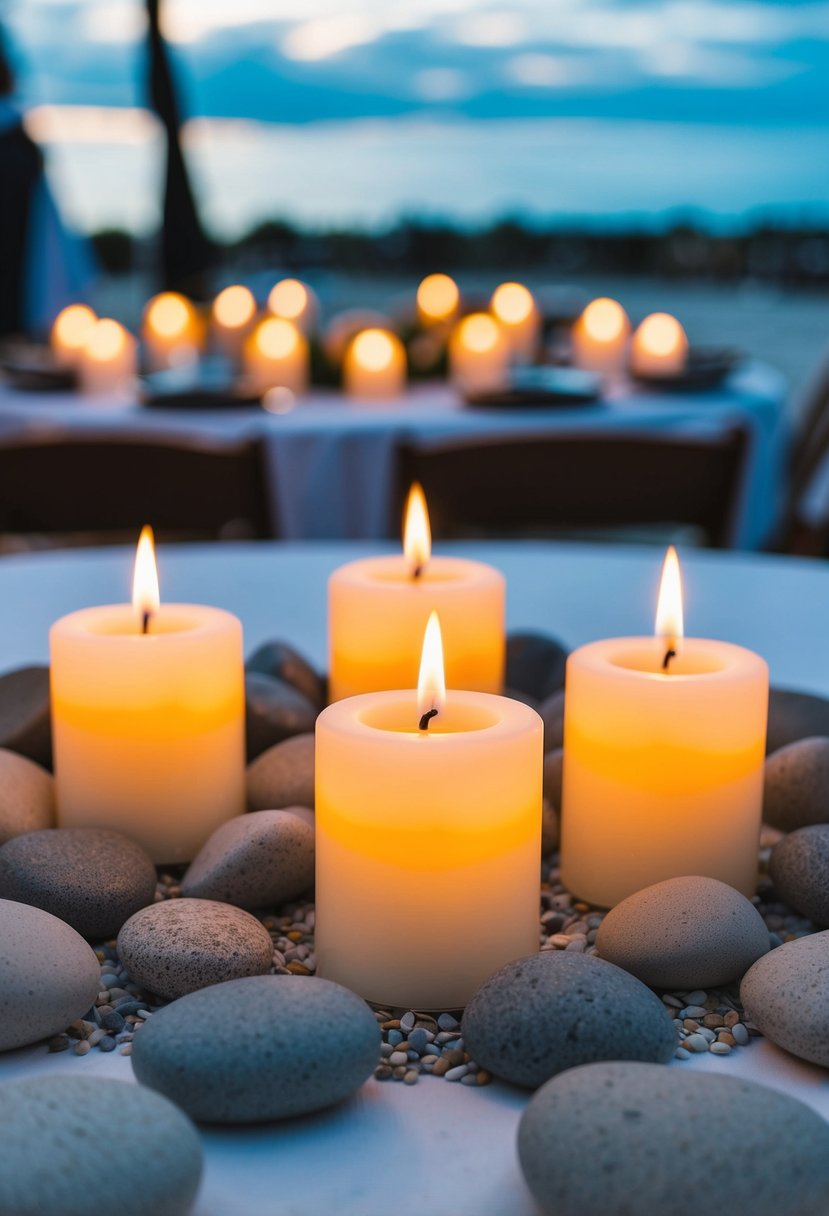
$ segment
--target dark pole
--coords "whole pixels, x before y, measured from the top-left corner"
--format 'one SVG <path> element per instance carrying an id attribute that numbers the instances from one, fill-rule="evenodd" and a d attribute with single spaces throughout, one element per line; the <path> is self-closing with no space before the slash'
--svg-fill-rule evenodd
<path id="1" fill-rule="evenodd" d="M 149 87 L 150 101 L 164 128 L 166 139 L 166 162 L 161 243 L 161 267 L 163 286 L 167 289 L 184 291 L 197 297 L 207 295 L 207 274 L 214 260 L 214 249 L 201 224 L 180 141 L 181 119 L 168 52 L 160 28 L 160 0 L 146 0 L 148 19 L 149 57 Z"/>

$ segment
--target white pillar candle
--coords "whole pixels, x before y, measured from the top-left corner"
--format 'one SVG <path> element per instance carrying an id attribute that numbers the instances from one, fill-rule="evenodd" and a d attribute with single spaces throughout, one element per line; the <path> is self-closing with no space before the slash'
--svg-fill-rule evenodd
<path id="1" fill-rule="evenodd" d="M 630 356 L 631 370 L 636 374 L 651 377 L 669 377 L 681 374 L 686 368 L 688 356 L 688 340 L 682 325 L 668 313 L 653 313 L 646 317 L 635 331 L 632 339 Z"/>
<path id="2" fill-rule="evenodd" d="M 308 285 L 296 279 L 286 278 L 276 283 L 269 293 L 268 302 L 268 309 L 275 316 L 291 322 L 305 335 L 310 334 L 316 327 L 319 317 L 319 303 L 315 294 Z"/>
<path id="3" fill-rule="evenodd" d="M 500 324 L 490 315 L 483 313 L 473 313 L 462 319 L 452 332 L 449 344 L 450 379 L 462 393 L 475 393 L 496 390 L 504 387 L 508 380 L 511 347 Z"/>
<path id="4" fill-rule="evenodd" d="M 307 391 L 309 371 L 309 353 L 307 340 L 293 322 L 277 317 L 268 317 L 259 323 L 246 340 L 243 357 L 243 368 L 245 377 L 255 391 L 261 394 L 273 388 L 282 388 L 297 396 Z"/>
<path id="5" fill-rule="evenodd" d="M 418 286 L 416 298 L 418 319 L 422 326 L 427 327 L 447 324 L 456 318 L 460 303 L 460 294 L 457 284 L 450 276 L 436 272 L 425 277 Z"/>
<path id="6" fill-rule="evenodd" d="M 55 361 L 60 367 L 76 368 L 80 360 L 83 348 L 89 338 L 97 320 L 97 316 L 91 308 L 82 304 L 74 304 L 66 307 L 58 314 L 51 329 L 50 344 Z"/>
<path id="7" fill-rule="evenodd" d="M 497 287 L 490 300 L 490 309 L 501 325 L 510 347 L 513 362 L 524 363 L 533 362 L 537 354 L 541 327 L 541 316 L 532 293 L 522 284 L 515 282 L 506 282 Z"/>
<path id="8" fill-rule="evenodd" d="M 318 975 L 347 986 L 377 1004 L 424 1010 L 460 1009 L 489 975 L 511 960 L 537 952 L 543 723 L 535 711 L 522 703 L 478 692 L 449 691 L 442 706 L 440 679 L 429 673 L 426 653 L 420 691 L 396 691 L 363 695 L 329 706 L 318 718 L 316 732 L 316 949 Z"/>
<path id="9" fill-rule="evenodd" d="M 52 716 L 58 820 L 62 827 L 105 827 L 122 832 L 142 844 L 158 864 L 188 862 L 219 825 L 244 811 L 244 691 L 242 629 L 238 618 L 216 608 L 186 604 L 159 604 L 146 564 L 143 585 L 138 561 L 133 603 L 84 609 L 57 620 L 50 631 Z M 146 553 L 146 532 L 141 550 Z"/>
<path id="10" fill-rule="evenodd" d="M 87 395 L 127 396 L 131 392 L 137 371 L 136 348 L 135 338 L 121 325 L 112 319 L 106 318 L 96 321 L 81 351 L 77 366 L 81 391 Z"/>
<path id="11" fill-rule="evenodd" d="M 358 333 L 346 350 L 343 371 L 345 392 L 351 397 L 367 399 L 393 400 L 401 396 L 405 389 L 406 381 L 406 357 L 403 345 L 396 335 L 386 330 L 371 328 Z"/>
<path id="12" fill-rule="evenodd" d="M 630 322 L 623 308 L 617 301 L 607 298 L 598 298 L 589 303 L 574 324 L 571 335 L 573 363 L 584 370 L 610 375 L 621 373 L 627 366 L 630 335 Z"/>
<path id="13" fill-rule="evenodd" d="M 719 641 L 682 638 L 681 608 L 669 599 L 671 581 L 678 587 L 678 568 L 668 552 L 655 638 L 615 638 L 583 646 L 568 657 L 566 679 L 561 859 L 562 881 L 579 899 L 610 907 L 634 892 L 670 877 L 700 875 L 719 879 L 751 897 L 756 887 L 768 694 L 768 668 L 762 658 L 739 646 Z"/>
<path id="14" fill-rule="evenodd" d="M 505 583 L 502 574 L 488 565 L 455 557 L 431 556 L 428 514 L 420 487 L 414 486 L 407 507 L 403 554 L 360 559 L 340 567 L 330 576 L 328 592 L 329 678 L 331 700 L 377 690 L 415 686 L 421 640 L 430 611 L 438 609 L 442 622 L 449 686 L 493 693 L 502 691 L 505 661 Z"/>
<path id="15" fill-rule="evenodd" d="M 255 299 L 252 293 L 247 287 L 240 285 L 232 285 L 219 292 L 214 301 L 211 312 L 211 340 L 216 349 L 230 359 L 236 360 L 240 357 L 245 340 L 255 323 L 257 309 Z"/>
<path id="16" fill-rule="evenodd" d="M 191 301 L 179 293 L 163 292 L 151 298 L 144 310 L 141 334 L 150 367 L 156 370 L 196 362 L 203 339 L 202 324 L 197 310 Z"/>

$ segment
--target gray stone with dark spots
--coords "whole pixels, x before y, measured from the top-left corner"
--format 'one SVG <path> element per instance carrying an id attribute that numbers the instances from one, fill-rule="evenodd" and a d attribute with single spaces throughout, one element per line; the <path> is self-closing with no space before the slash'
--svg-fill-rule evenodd
<path id="1" fill-rule="evenodd" d="M 255 811 L 296 805 L 314 807 L 315 785 L 315 737 L 313 733 L 304 733 L 285 740 L 269 748 L 248 765 L 246 776 L 247 801 L 250 810 Z"/>
<path id="2" fill-rule="evenodd" d="M 757 961 L 742 979 L 740 994 L 747 1016 L 767 1038 L 794 1055 L 829 1069 L 829 930 L 788 941 Z"/>
<path id="3" fill-rule="evenodd" d="M 801 828 L 784 837 L 772 851 L 769 870 L 778 897 L 785 903 L 820 926 L 829 926 L 829 824 L 819 824 Z"/>
<path id="4" fill-rule="evenodd" d="M 292 736 L 313 732 L 318 711 L 315 705 L 292 685 L 282 680 L 257 672 L 249 672 L 245 677 L 246 715 L 246 752 L 249 763 L 269 748 Z"/>
<path id="5" fill-rule="evenodd" d="M 829 700 L 819 696 L 787 689 L 772 687 L 769 694 L 769 706 L 767 736 L 767 752 L 771 753 L 798 740 L 815 736 L 829 736 Z"/>
<path id="6" fill-rule="evenodd" d="M 232 819 L 219 827 L 201 849 L 187 871 L 182 882 L 182 894 L 186 897 L 217 900 L 245 908 L 263 908 L 277 906 L 295 898 L 310 888 L 314 882 L 315 832 L 311 825 L 288 809 L 258 811 Z"/>
<path id="7" fill-rule="evenodd" d="M 49 667 L 32 665 L 12 670 L 0 676 L 0 746 L 22 755 L 51 770 L 52 764 L 52 746 Z"/>
<path id="8" fill-rule="evenodd" d="M 270 935 L 261 923 L 247 912 L 222 902 L 188 898 L 160 902 L 138 912 L 122 927 L 117 940 L 118 956 L 133 981 L 143 988 L 172 1001 L 188 993 L 232 979 L 266 974 L 272 966 L 273 947 Z"/>
<path id="9" fill-rule="evenodd" d="M 26 757 L 4 748 L 0 748 L 0 845 L 14 837 L 29 832 L 53 827 L 55 815 L 54 779 L 46 769 Z"/>
<path id="10" fill-rule="evenodd" d="M 84 937 L 93 940 L 102 940 L 115 936 L 124 922 L 138 910 L 153 902 L 156 886 L 156 868 L 142 847 L 128 837 L 108 829 L 86 828 L 59 828 L 31 832 L 8 841 L 0 849 L 0 896 L 38 907 L 65 921 Z"/>
<path id="11" fill-rule="evenodd" d="M 338 1103 L 355 1092 L 372 1073 L 379 1058 L 381 1035 L 376 1020 L 364 1001 L 346 988 L 324 979 L 289 976 L 269 976 L 223 983 L 185 997 L 156 1012 L 135 1039 L 131 1058 L 137 1081 L 166 1095 L 196 1120 L 211 1123 L 257 1123 L 307 1114 Z M 209 1034 L 193 1034 L 193 1026 L 209 1027 Z"/>
<path id="12" fill-rule="evenodd" d="M 783 831 L 790 831 L 817 823 L 829 823 L 829 737 L 813 736 L 788 744 L 768 756 L 765 762 L 763 816 L 765 821 Z"/>
<path id="13" fill-rule="evenodd" d="M 666 1064 L 677 1047 L 677 1033 L 663 1003 L 645 985 L 618 967 L 599 958 L 567 951 L 547 951 L 507 964 L 486 981 L 472 997 L 463 1015 L 462 1032 L 466 1049 L 479 1065 L 504 1080 L 534 1089 L 558 1073 L 581 1064 L 606 1059 L 633 1059 Z"/>
<path id="14" fill-rule="evenodd" d="M 246 661 L 245 668 L 247 672 L 258 673 L 277 678 L 293 686 L 320 710 L 325 706 L 327 693 L 325 680 L 314 668 L 307 659 L 286 642 L 278 640 L 262 644 Z"/>
<path id="15" fill-rule="evenodd" d="M 593 1063 L 562 1073 L 536 1092 L 522 1116 L 518 1134 L 518 1154 L 524 1177 L 541 1211 L 551 1216 L 701 1216 L 705 1213 L 727 1213 L 732 1216 L 824 1216 L 829 1210 L 829 1124 L 814 1111 L 788 1094 L 735 1077 L 645 1063 L 615 1062 Z"/>

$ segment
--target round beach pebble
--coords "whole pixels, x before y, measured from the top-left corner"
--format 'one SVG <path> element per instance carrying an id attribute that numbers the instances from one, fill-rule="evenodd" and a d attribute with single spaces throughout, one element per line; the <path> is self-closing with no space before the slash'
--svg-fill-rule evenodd
<path id="1" fill-rule="evenodd" d="M 820 824 L 801 828 L 782 838 L 772 851 L 769 868 L 776 893 L 782 901 L 820 926 L 829 926 L 829 824 Z"/>
<path id="2" fill-rule="evenodd" d="M 199 989 L 233 979 L 264 974 L 270 970 L 273 958 L 273 947 L 270 936 L 262 924 L 248 913 L 225 903 L 201 899 L 186 898 L 160 902 L 139 911 L 122 927 L 117 940 L 117 952 L 122 963 L 135 983 L 171 1001 Z"/>
<path id="3" fill-rule="evenodd" d="M 543 768 L 543 788 L 544 796 L 556 810 L 561 811 L 562 793 L 563 763 L 563 748 L 557 748 L 547 751 L 544 757 Z"/>
<path id="4" fill-rule="evenodd" d="M 13 670 L 0 676 L 0 746 L 27 757 L 49 770 L 52 765 L 52 748 L 49 667 L 33 665 Z"/>
<path id="5" fill-rule="evenodd" d="M 624 899 L 607 913 L 599 928 L 596 940 L 597 953 L 654 988 L 677 990 L 704 989 L 738 980 L 758 958 L 769 951 L 769 932 L 759 912 L 747 898 L 725 883 L 704 876 L 675 877 L 649 886 Z"/>
<path id="6" fill-rule="evenodd" d="M 466 1050 L 479 1065 L 502 1079 L 533 1089 L 565 1069 L 601 1059 L 633 1059 L 664 1063 L 672 1057 L 677 1045 L 677 1033 L 661 1001 L 638 980 L 605 960 L 569 951 L 548 951 L 509 963 L 487 980 L 474 994 L 463 1015 L 462 1030 Z"/>
<path id="7" fill-rule="evenodd" d="M 161 1091 L 195 1119 L 215 1123 L 260 1122 L 306 1114 L 337 1103 L 359 1088 L 378 1064 L 381 1036 L 378 1024 L 365 1002 L 346 988 L 326 980 L 291 976 L 265 976 L 220 984 L 183 998 L 155 1013 L 135 1039 L 131 1057 L 135 1074 L 140 1083 Z M 209 1027 L 209 1034 L 193 1034 L 193 1027 Z"/>
<path id="8" fill-rule="evenodd" d="M 257 672 L 247 672 L 245 678 L 246 714 L 246 755 L 249 762 L 271 747 L 285 739 L 300 734 L 313 732 L 318 711 L 311 701 L 290 684 L 282 680 Z"/>
<path id="9" fill-rule="evenodd" d="M 303 733 L 270 747 L 248 765 L 246 777 L 248 807 L 253 811 L 281 808 L 294 805 L 314 807 L 314 795 L 315 737 L 313 733 Z"/>
<path id="10" fill-rule="evenodd" d="M 540 633 L 525 632 L 509 634 L 506 640 L 506 687 L 528 694 L 537 701 L 542 701 L 563 688 L 567 651 L 557 640 Z"/>
<path id="11" fill-rule="evenodd" d="M 54 782 L 50 773 L 38 764 L 21 755 L 4 748 L 0 748 L 0 845 L 18 835 L 53 827 L 55 814 Z"/>
<path id="12" fill-rule="evenodd" d="M 538 711 L 544 723 L 544 753 L 563 748 L 564 726 L 564 712 L 565 696 L 563 688 L 541 702 Z"/>
<path id="13" fill-rule="evenodd" d="M 314 883 L 314 827 L 289 810 L 262 810 L 233 818 L 219 827 L 201 849 L 187 871 L 182 882 L 182 893 L 185 897 L 218 900 L 244 908 L 261 908 L 277 906 L 307 891 Z"/>
<path id="14" fill-rule="evenodd" d="M 5 1216 L 88 1216 L 92 1213 L 117 1212 L 119 1216 L 184 1216 L 191 1211 L 201 1177 L 203 1158 L 198 1134 L 189 1119 L 161 1095 L 127 1081 L 61 1075 L 29 1078 L 3 1083 L 0 1107 L 0 1211 Z"/>
<path id="15" fill-rule="evenodd" d="M 769 702 L 767 736 L 767 752 L 771 753 L 795 741 L 809 737 L 829 736 L 829 700 L 822 697 L 797 691 L 772 687 L 769 694 Z"/>
<path id="16" fill-rule="evenodd" d="M 552 1216 L 700 1216 L 708 1212 L 740 1216 L 816 1216 L 829 1211 L 829 1124 L 805 1104 L 781 1092 L 736 1077 L 659 1067 L 652 1064 L 612 1061 L 573 1069 L 554 1078 L 534 1095 L 522 1117 L 518 1134 L 518 1153 L 525 1180 L 542 1211 Z"/>
<path id="17" fill-rule="evenodd" d="M 103 940 L 114 936 L 129 917 L 153 901 L 156 887 L 156 872 L 152 860 L 137 843 L 119 833 L 95 828 L 67 828 L 38 831 L 14 838 L 0 848 L 0 896 L 42 908 L 65 921 L 84 937 L 94 940 Z"/>
<path id="18" fill-rule="evenodd" d="M 63 921 L 38 908 L 0 898 L 0 1052 L 33 1043 L 61 1032 L 93 1006 L 100 987 L 100 966 L 94 952 L 78 933 Z"/>
<path id="19" fill-rule="evenodd" d="M 763 817 L 766 822 L 783 831 L 792 831 L 804 826 L 820 823 L 829 823 L 829 737 L 808 737 L 783 747 L 768 757 L 765 763 Z"/>
<path id="20" fill-rule="evenodd" d="M 829 930 L 790 941 L 778 947 L 754 964 L 741 981 L 740 996 L 748 1017 L 772 1042 L 801 1058 L 829 1068 Z"/>
<path id="21" fill-rule="evenodd" d="M 245 668 L 247 672 L 263 674 L 283 681 L 293 686 L 320 710 L 326 705 L 326 687 L 325 680 L 302 655 L 287 643 L 278 640 L 262 644 L 246 661 Z"/>

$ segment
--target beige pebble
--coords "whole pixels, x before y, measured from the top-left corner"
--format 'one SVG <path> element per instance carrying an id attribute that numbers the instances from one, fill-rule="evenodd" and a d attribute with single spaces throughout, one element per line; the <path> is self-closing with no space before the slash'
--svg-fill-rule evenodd
<path id="1" fill-rule="evenodd" d="M 711 1053 L 719 1055 L 726 1055 L 731 1053 L 731 1047 L 722 1041 L 712 1042 L 709 1049 Z"/>
<path id="2" fill-rule="evenodd" d="M 688 1050 L 695 1052 L 704 1052 L 708 1051 L 709 1044 L 707 1039 L 699 1033 L 693 1033 L 684 1041 L 684 1047 Z"/>
<path id="3" fill-rule="evenodd" d="M 436 1060 L 432 1069 L 433 1075 L 442 1076 L 449 1070 L 450 1065 L 448 1060 L 444 1057 L 441 1057 Z"/>
<path id="4" fill-rule="evenodd" d="M 737 1045 L 736 1040 L 732 1034 L 725 1030 L 718 1035 L 718 1042 L 724 1043 L 730 1047 L 733 1047 Z"/>
<path id="5" fill-rule="evenodd" d="M 703 1019 L 703 1026 L 710 1029 L 715 1029 L 721 1027 L 725 1024 L 722 1015 L 714 1013 L 708 1013 Z"/>
<path id="6" fill-rule="evenodd" d="M 393 1067 L 407 1064 L 407 1055 L 405 1051 L 394 1051 L 388 1058 L 388 1063 Z"/>
<path id="7" fill-rule="evenodd" d="M 739 1022 L 739 1015 L 735 1010 L 731 1010 L 724 1015 L 724 1025 L 729 1028 L 731 1028 Z"/>
<path id="8" fill-rule="evenodd" d="M 411 1069 L 406 1071 L 403 1077 L 404 1084 L 412 1085 L 416 1083 L 418 1079 L 418 1072 Z"/>
<path id="9" fill-rule="evenodd" d="M 74 1053 L 79 1056 L 82 1056 L 89 1053 L 91 1049 L 91 1043 L 87 1040 L 81 1040 L 76 1043 L 74 1049 Z"/>
<path id="10" fill-rule="evenodd" d="M 700 1024 L 697 1020 L 689 1018 L 683 1019 L 682 1025 L 684 1029 L 690 1032 L 694 1032 L 700 1030 Z"/>

